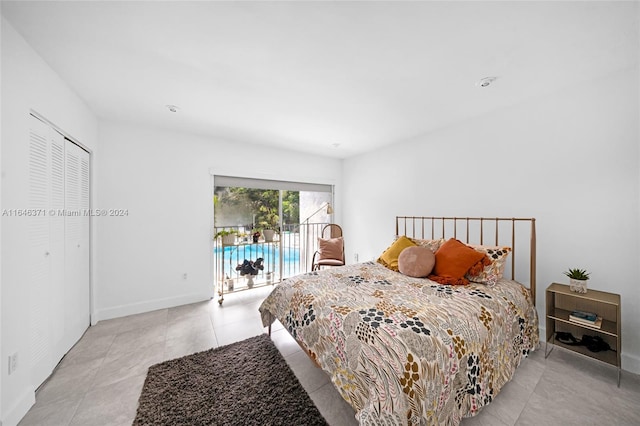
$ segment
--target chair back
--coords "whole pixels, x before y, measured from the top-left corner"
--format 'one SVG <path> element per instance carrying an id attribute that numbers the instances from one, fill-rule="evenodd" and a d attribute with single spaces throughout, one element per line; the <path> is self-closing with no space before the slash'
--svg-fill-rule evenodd
<path id="1" fill-rule="evenodd" d="M 335 224 L 328 224 L 323 227 L 322 232 L 322 238 L 328 239 L 329 238 L 333 238 L 342 237 L 343 235 L 342 229 L 339 225 Z"/>

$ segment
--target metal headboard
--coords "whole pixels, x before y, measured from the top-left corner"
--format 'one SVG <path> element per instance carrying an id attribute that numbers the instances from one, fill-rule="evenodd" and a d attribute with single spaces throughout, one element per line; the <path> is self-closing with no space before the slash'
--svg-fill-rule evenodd
<path id="1" fill-rule="evenodd" d="M 519 253 L 524 250 L 520 250 L 516 236 L 529 232 L 529 243 L 528 247 L 529 255 L 528 263 L 529 267 L 529 288 L 534 305 L 536 300 L 536 241 L 535 218 L 443 217 L 419 216 L 396 216 L 396 235 L 403 235 L 414 238 L 428 239 L 443 238 L 455 238 L 469 244 L 481 244 L 504 245 L 512 247 L 511 260 L 511 279 L 516 280 L 516 267 Z M 527 222 L 531 225 L 524 229 L 516 225 L 521 223 L 526 226 Z"/>

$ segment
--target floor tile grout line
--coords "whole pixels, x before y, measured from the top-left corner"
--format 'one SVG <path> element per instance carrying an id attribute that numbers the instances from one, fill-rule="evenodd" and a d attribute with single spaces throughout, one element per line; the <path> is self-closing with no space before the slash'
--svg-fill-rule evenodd
<path id="1" fill-rule="evenodd" d="M 89 390 L 85 391 L 79 403 L 78 403 L 73 411 L 73 415 L 69 418 L 69 421 L 66 426 L 68 426 L 72 424 L 73 422 L 73 420 L 77 414 L 82 404 L 86 398 L 89 392 Z"/>
<path id="2" fill-rule="evenodd" d="M 142 327 L 137 329 L 127 330 L 121 333 L 115 334 L 114 338 L 106 351 L 98 368 L 91 382 L 91 384 L 87 392 L 88 393 L 99 388 L 99 386 L 96 386 L 96 381 L 101 369 L 104 367 L 107 356 L 110 352 L 116 340 L 118 335 L 138 330 L 151 329 L 154 325 L 147 327 Z M 166 342 L 166 337 L 167 329 L 166 318 L 165 318 L 163 342 Z M 134 366 L 128 368 L 129 370 L 136 367 Z M 142 348 L 137 347 L 136 350 L 140 350 Z M 168 311 L 166 308 L 167 315 L 168 317 Z M 122 356 L 126 356 L 124 353 Z M 117 383 L 119 380 L 113 383 Z M 164 358 L 164 352 L 163 355 Z"/>
<path id="3" fill-rule="evenodd" d="M 328 382 L 322 385 L 313 391 L 309 392 L 308 390 L 307 392 L 309 395 L 310 396 L 319 392 L 325 388 L 325 387 L 330 386 L 335 390 L 337 391 L 337 390 L 330 379 L 330 377 L 328 381 Z"/>
<path id="4" fill-rule="evenodd" d="M 544 370 L 543 372 L 537 380 L 536 383 L 532 391 L 527 398 L 523 407 L 518 416 L 515 420 L 512 426 L 516 426 L 530 403 L 531 399 L 542 380 L 543 374 L 544 376 Z M 546 369 L 546 364 L 545 366 L 545 371 Z"/>

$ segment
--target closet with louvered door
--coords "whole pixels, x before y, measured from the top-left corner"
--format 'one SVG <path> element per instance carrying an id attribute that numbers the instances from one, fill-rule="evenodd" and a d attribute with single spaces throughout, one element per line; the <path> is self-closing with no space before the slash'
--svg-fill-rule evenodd
<path id="1" fill-rule="evenodd" d="M 80 338 L 89 325 L 90 321 L 90 315 L 89 302 L 90 298 L 89 283 L 89 217 L 86 213 L 90 209 L 89 190 L 89 153 L 67 140 L 65 158 L 65 209 L 71 212 L 80 212 L 80 215 L 68 215 L 64 217 L 65 221 L 65 322 L 67 342 L 65 346 L 70 347 Z"/>
<path id="2" fill-rule="evenodd" d="M 29 147 L 29 201 L 27 222 L 29 270 L 25 271 L 29 297 L 30 364 L 32 384 L 37 387 L 48 377 L 58 362 L 80 338 L 89 325 L 89 216 L 81 209 L 89 207 L 89 154 L 52 127 L 34 116 L 30 116 Z"/>

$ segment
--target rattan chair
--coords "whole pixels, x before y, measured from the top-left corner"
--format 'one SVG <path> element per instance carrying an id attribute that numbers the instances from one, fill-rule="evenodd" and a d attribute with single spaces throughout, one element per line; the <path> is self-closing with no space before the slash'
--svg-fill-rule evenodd
<path id="1" fill-rule="evenodd" d="M 342 228 L 336 224 L 329 224 L 324 226 L 321 233 L 321 239 L 325 241 L 319 241 L 319 245 L 325 243 L 332 246 L 335 250 L 335 244 L 339 243 L 341 249 L 339 254 L 334 250 L 325 250 L 323 251 L 321 246 L 314 254 L 312 260 L 312 271 L 316 271 L 320 269 L 321 266 L 341 266 L 345 265 L 345 260 L 344 241 L 341 237 L 339 242 L 331 239 L 335 239 L 343 236 Z"/>

